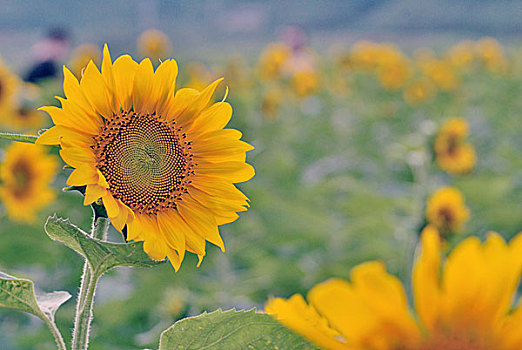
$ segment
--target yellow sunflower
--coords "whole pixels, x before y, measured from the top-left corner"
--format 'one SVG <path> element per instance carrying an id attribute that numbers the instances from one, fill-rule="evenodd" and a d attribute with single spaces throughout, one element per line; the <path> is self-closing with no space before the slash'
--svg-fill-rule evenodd
<path id="1" fill-rule="evenodd" d="M 281 76 L 281 71 L 284 65 L 291 55 L 292 53 L 291 49 L 286 44 L 280 43 L 272 43 L 265 48 L 261 55 L 258 67 L 260 78 L 268 80 L 279 79 Z"/>
<path id="2" fill-rule="evenodd" d="M 434 146 L 436 161 L 440 168 L 452 174 L 465 174 L 470 172 L 474 167 L 476 163 L 476 157 L 474 147 L 470 144 L 465 142 L 464 139 L 468 133 L 468 124 L 464 119 L 458 118 L 453 118 L 446 122 L 436 136 Z"/>
<path id="3" fill-rule="evenodd" d="M 403 97 L 406 102 L 411 106 L 416 106 L 423 103 L 428 101 L 434 98 L 437 92 L 435 85 L 428 79 L 422 78 L 413 82 L 403 90 Z"/>
<path id="4" fill-rule="evenodd" d="M 428 223 L 436 227 L 440 231 L 442 235 L 447 235 L 454 232 L 458 232 L 469 217 L 469 210 L 465 203 L 464 196 L 458 189 L 450 187 L 444 187 L 436 191 L 428 200 L 425 215 Z"/>
<path id="5" fill-rule="evenodd" d="M 0 123 L 2 120 L 4 115 L 11 112 L 14 108 L 13 106 L 15 102 L 15 96 L 21 83 L 19 78 L 8 69 L 7 65 L 6 67 L 0 58 L 0 119 Z"/>
<path id="6" fill-rule="evenodd" d="M 177 271 L 187 251 L 197 254 L 201 262 L 205 252 L 205 242 L 209 241 L 224 250 L 224 245 L 217 227 L 238 219 L 237 212 L 246 210 L 248 199 L 233 184 L 249 180 L 254 174 L 254 168 L 246 163 L 246 152 L 254 148 L 240 139 L 243 134 L 233 129 L 223 129 L 232 116 L 232 107 L 224 101 L 208 105 L 220 79 L 200 91 L 186 88 L 175 91 L 175 81 L 178 70 L 175 60 L 166 60 L 155 71 L 149 58 L 138 63 L 126 54 L 112 62 L 105 45 L 101 71 L 91 62 L 87 65 L 80 83 L 68 69 L 64 67 L 64 91 L 67 99 L 60 98 L 61 107 L 43 107 L 50 115 L 56 125 L 39 137 L 38 144 L 60 144 L 63 161 L 75 168 L 67 182 L 71 186 L 86 186 L 84 205 L 87 205 L 101 198 L 110 219 L 117 230 L 127 229 L 127 240 L 144 241 L 144 249 L 153 259 L 161 260 L 167 257 Z"/>
<path id="7" fill-rule="evenodd" d="M 300 71 L 302 72 L 297 72 L 293 75 L 292 80 L 292 88 L 296 95 L 300 98 L 304 98 L 310 96 L 318 91 L 319 83 L 319 74 L 314 71 Z"/>
<path id="8" fill-rule="evenodd" d="M 138 49 L 142 57 L 146 57 L 150 58 L 154 62 L 158 62 L 159 60 L 167 58 L 170 54 L 172 49 L 171 41 L 166 34 L 159 30 L 153 29 L 143 32 L 138 39 Z"/>
<path id="9" fill-rule="evenodd" d="M 420 250 L 412 274 L 415 317 L 409 309 L 406 294 L 398 278 L 386 272 L 384 264 L 374 261 L 361 264 L 351 270 L 351 282 L 339 279 L 331 279 L 313 287 L 307 295 L 308 305 L 300 295 L 295 295 L 288 299 L 274 298 L 267 303 L 266 310 L 287 327 L 302 335 L 323 349 L 336 350 L 522 350 L 522 306 L 513 302 L 522 272 L 522 233 L 507 244 L 498 234 L 492 233 L 484 244 L 475 237 L 468 238 L 455 248 L 443 265 L 441 259 L 441 242 L 436 230 L 427 230 L 422 234 Z"/>
<path id="10" fill-rule="evenodd" d="M 0 167 L 0 199 L 5 204 L 9 218 L 17 221 L 21 221 L 30 223 L 34 221 L 36 217 L 36 212 L 48 204 L 54 199 L 55 195 L 53 191 L 49 186 L 54 179 L 58 163 L 55 157 L 48 155 L 42 147 L 30 144 L 22 143 L 13 143 L 7 150 L 3 161 Z"/>

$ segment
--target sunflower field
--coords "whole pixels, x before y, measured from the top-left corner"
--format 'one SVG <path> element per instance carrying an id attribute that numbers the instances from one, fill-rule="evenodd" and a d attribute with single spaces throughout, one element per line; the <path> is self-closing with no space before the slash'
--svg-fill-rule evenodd
<path id="1" fill-rule="evenodd" d="M 71 50 L 37 65 L 28 76 L 19 66 L 0 56 L 0 349 L 193 349 L 522 350 L 522 309 L 519 305 L 522 251 L 522 46 L 489 37 L 445 41 L 444 45 L 400 45 L 384 40 L 337 41 L 328 47 L 310 45 L 302 28 L 290 26 L 277 38 L 244 54 L 210 51 L 206 59 L 196 60 L 175 49 L 176 41 L 159 28 L 145 31 L 131 42 L 72 44 L 63 32 L 55 29 L 41 46 L 56 54 L 65 41 Z M 45 62 L 52 62 L 58 69 L 48 71 Z"/>

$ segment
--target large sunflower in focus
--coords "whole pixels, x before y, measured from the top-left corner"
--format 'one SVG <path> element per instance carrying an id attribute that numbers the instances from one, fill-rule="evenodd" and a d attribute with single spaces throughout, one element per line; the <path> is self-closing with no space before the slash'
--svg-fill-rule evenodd
<path id="1" fill-rule="evenodd" d="M 16 221 L 32 223 L 35 220 L 37 211 L 50 203 L 54 199 L 55 194 L 49 186 L 54 178 L 58 163 L 54 156 L 48 155 L 42 147 L 23 143 L 13 143 L 7 150 L 3 161 L 0 167 L 0 199 L 6 206 L 8 217 Z"/>
<path id="2" fill-rule="evenodd" d="M 198 254 L 200 262 L 205 254 L 205 242 L 209 241 L 224 250 L 224 245 L 217 227 L 237 219 L 237 212 L 246 210 L 248 199 L 233 184 L 249 180 L 255 173 L 251 165 L 245 163 L 247 151 L 254 148 L 241 140 L 241 132 L 231 129 L 223 129 L 231 118 L 232 107 L 224 101 L 208 105 L 220 79 L 201 91 L 186 88 L 175 91 L 175 81 L 178 70 L 175 60 L 165 60 L 155 72 L 149 58 L 137 63 L 128 55 L 121 56 L 112 63 L 108 50 L 105 45 L 101 73 L 92 61 L 88 64 L 79 83 L 68 69 L 64 68 L 64 91 L 67 99 L 60 98 L 61 107 L 44 107 L 56 125 L 40 136 L 37 142 L 41 144 L 60 144 L 60 153 L 65 162 L 75 168 L 66 183 L 73 186 L 86 186 L 84 205 L 87 205 L 101 198 L 112 224 L 120 231 L 127 227 L 127 240 L 144 241 L 144 249 L 153 259 L 160 260 L 168 257 L 174 268 L 178 271 L 186 251 Z"/>

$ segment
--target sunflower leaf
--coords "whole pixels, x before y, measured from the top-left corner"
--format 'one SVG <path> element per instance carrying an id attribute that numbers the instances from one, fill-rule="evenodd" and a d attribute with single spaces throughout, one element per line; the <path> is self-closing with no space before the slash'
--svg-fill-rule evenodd
<path id="1" fill-rule="evenodd" d="M 0 272 L 0 307 L 13 308 L 33 314 L 45 321 L 47 319 L 54 323 L 54 316 L 58 308 L 64 303 L 71 298 L 70 293 L 63 291 L 57 291 L 50 293 L 46 293 L 36 294 L 33 282 L 26 279 L 20 279 Z"/>
<path id="2" fill-rule="evenodd" d="M 177 322 L 161 334 L 159 350 L 181 349 L 186 350 L 196 349 L 219 350 L 253 349 L 274 350 L 278 349 L 299 350 L 311 350 L 317 348 L 306 340 L 298 335 L 285 328 L 270 316 L 262 313 L 258 313 L 254 309 L 247 311 L 228 310 L 224 312 L 220 310 L 210 313 L 205 313 L 195 317 L 186 318 Z"/>
<path id="3" fill-rule="evenodd" d="M 100 275 L 112 268 L 119 266 L 152 267 L 161 263 L 150 258 L 144 251 L 142 242 L 132 243 L 114 243 L 102 241 L 91 237 L 86 233 L 71 223 L 68 219 L 64 219 L 53 216 L 49 217 L 45 225 L 45 230 L 47 234 L 52 240 L 60 242 L 72 249 L 87 259 L 90 265 L 92 270 L 96 275 Z"/>

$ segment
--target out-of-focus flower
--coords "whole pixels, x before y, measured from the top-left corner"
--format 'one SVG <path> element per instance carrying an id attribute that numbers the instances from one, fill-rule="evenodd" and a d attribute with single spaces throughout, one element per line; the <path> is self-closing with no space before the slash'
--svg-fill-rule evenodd
<path id="1" fill-rule="evenodd" d="M 402 57 L 397 57 L 381 63 L 378 73 L 378 79 L 382 86 L 388 90 L 396 90 L 402 87 L 406 82 L 410 75 L 410 69 L 408 61 Z"/>
<path id="2" fill-rule="evenodd" d="M 212 73 L 207 68 L 205 65 L 199 62 L 189 62 L 187 65 L 187 73 L 188 79 L 186 83 L 188 87 L 198 90 L 202 90 L 212 81 L 213 77 Z"/>
<path id="3" fill-rule="evenodd" d="M 491 72 L 498 73 L 505 73 L 507 70 L 508 64 L 502 47 L 498 41 L 494 39 L 489 37 L 485 37 L 476 42 L 475 48 L 476 54 L 478 58 Z"/>
<path id="4" fill-rule="evenodd" d="M 98 66 L 101 61 L 101 51 L 99 47 L 93 44 L 84 44 L 75 48 L 72 53 L 69 62 L 69 66 L 72 72 L 77 78 L 81 78 L 82 72 L 83 70 L 91 60 Z"/>
<path id="5" fill-rule="evenodd" d="M 173 60 L 165 60 L 155 71 L 150 60 L 146 58 L 138 64 L 129 55 L 123 55 L 113 62 L 105 45 L 101 73 L 91 61 L 79 82 L 68 69 L 64 68 L 64 88 L 66 99 L 60 99 L 61 107 L 42 107 L 50 115 L 55 125 L 37 139 L 38 144 L 60 144 L 60 154 L 64 161 L 75 169 L 66 182 L 72 186 L 86 186 L 84 204 L 88 205 L 101 198 L 109 218 L 116 229 L 122 231 L 126 226 L 127 240 L 144 241 L 143 248 L 152 259 L 161 260 L 167 257 L 174 268 L 178 271 L 187 251 L 198 254 L 200 263 L 205 255 L 206 240 L 224 250 L 224 245 L 217 226 L 236 221 L 239 212 L 247 210 L 249 200 L 233 184 L 249 180 L 254 174 L 254 168 L 246 163 L 246 152 L 254 148 L 241 140 L 241 133 L 233 129 L 224 129 L 232 115 L 232 107 L 227 102 L 209 103 L 221 78 L 201 91 L 190 88 L 176 90 L 175 83 L 178 71 L 177 63 Z"/>
<path id="6" fill-rule="evenodd" d="M 38 211 L 49 204 L 55 198 L 55 194 L 49 186 L 54 179 L 58 163 L 55 157 L 48 155 L 42 147 L 30 144 L 22 143 L 13 143 L 7 150 L 3 161 L 0 167 L 0 179 L 2 182 L 0 186 L 0 198 L 6 207 L 9 218 L 16 221 L 31 223 L 35 220 Z"/>
<path id="7" fill-rule="evenodd" d="M 468 124 L 463 118 L 453 118 L 446 122 L 436 136 L 434 145 L 434 149 L 436 157 L 436 161 L 440 168 L 452 174 L 464 174 L 470 172 L 475 165 L 476 159 L 475 150 L 471 144 L 466 143 L 464 139 L 468 133 Z"/>
<path id="8" fill-rule="evenodd" d="M 474 44 L 472 41 L 466 40 L 457 44 L 448 50 L 445 55 L 446 59 L 452 66 L 465 71 L 469 70 L 474 61 L 475 57 Z"/>
<path id="9" fill-rule="evenodd" d="M 437 91 L 435 85 L 429 79 L 425 78 L 421 78 L 415 81 L 414 81 L 404 89 L 403 94 L 404 99 L 408 104 L 412 106 L 416 106 L 432 99 L 435 97 Z"/>
<path id="10" fill-rule="evenodd" d="M 520 281 L 522 268 L 522 234 L 517 235 L 508 245 L 497 233 L 491 233 L 484 244 L 475 237 L 466 239 L 456 247 L 443 264 L 441 240 L 435 230 L 426 230 L 421 237 L 420 251 L 415 263 L 412 275 L 414 303 L 416 317 L 410 312 L 406 293 L 399 279 L 387 272 L 383 263 L 374 261 L 361 264 L 351 270 L 351 282 L 335 278 L 314 286 L 307 295 L 308 305 L 302 296 L 296 294 L 289 299 L 276 298 L 268 301 L 266 311 L 287 327 L 302 335 L 321 348 L 329 350 L 489 350 L 494 349 L 517 350 L 522 348 L 522 306 L 514 303 L 517 287 Z"/>
<path id="11" fill-rule="evenodd" d="M 9 69 L 0 58 L 0 121 L 2 121 L 3 117 L 6 113 L 10 113 L 14 108 L 15 100 L 16 102 L 15 96 L 17 93 L 21 84 L 20 79 L 13 73 Z"/>
<path id="12" fill-rule="evenodd" d="M 443 237 L 447 237 L 451 233 L 459 232 L 469 217 L 469 210 L 465 203 L 464 196 L 458 189 L 451 187 L 444 187 L 436 191 L 428 200 L 425 215 L 428 222 L 430 224 L 437 228 Z"/>
<path id="13" fill-rule="evenodd" d="M 283 91 L 279 86 L 269 85 L 265 90 L 262 96 L 261 101 L 261 111 L 266 120 L 273 121 L 277 119 L 283 96 Z"/>
<path id="14" fill-rule="evenodd" d="M 372 70 L 376 68 L 378 64 L 378 58 L 380 53 L 380 49 L 379 45 L 373 42 L 369 41 L 359 41 L 352 46 L 350 52 L 350 60 L 354 68 L 355 69 L 368 70 Z"/>
<path id="15" fill-rule="evenodd" d="M 436 61 L 437 61 L 437 57 L 433 50 L 432 50 L 428 48 L 419 48 L 414 51 L 413 55 L 413 59 L 415 63 L 415 66 L 421 70 L 422 71 L 424 71 L 428 65 Z"/>
<path id="16" fill-rule="evenodd" d="M 424 68 L 424 74 L 431 79 L 438 88 L 443 91 L 453 91 L 458 87 L 460 83 L 459 79 L 454 70 L 446 61 L 442 60 L 436 60 L 426 64 Z"/>
<path id="17" fill-rule="evenodd" d="M 298 97 L 303 98 L 312 95 L 318 91 L 319 83 L 319 77 L 318 72 L 314 71 L 302 71 L 294 74 L 292 78 L 292 86 L 294 91 Z"/>
<path id="18" fill-rule="evenodd" d="M 292 53 L 291 49 L 286 45 L 282 43 L 272 43 L 265 48 L 262 53 L 260 59 L 258 66 L 259 75 L 262 79 L 271 80 L 278 79 L 281 77 L 281 73 L 283 66 Z"/>
<path id="19" fill-rule="evenodd" d="M 160 60 L 165 59 L 169 57 L 171 53 L 172 47 L 171 41 L 165 33 L 159 30 L 155 29 L 151 29 L 142 33 L 138 39 L 138 51 L 142 57 L 146 57 L 151 59 L 153 63 L 158 64 Z"/>

